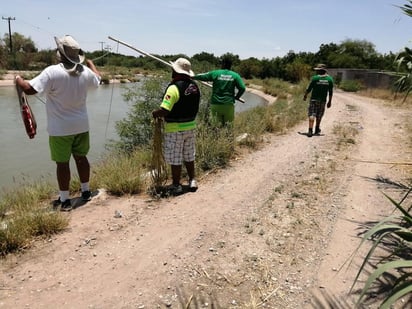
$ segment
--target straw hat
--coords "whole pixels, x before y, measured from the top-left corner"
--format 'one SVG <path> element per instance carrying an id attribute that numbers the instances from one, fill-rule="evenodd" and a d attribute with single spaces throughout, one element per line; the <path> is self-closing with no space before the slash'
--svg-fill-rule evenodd
<path id="1" fill-rule="evenodd" d="M 175 72 L 181 74 L 189 75 L 190 76 L 194 76 L 194 72 L 191 69 L 191 65 L 190 61 L 184 58 L 178 58 L 175 62 L 171 62 L 172 67 Z"/>
<path id="2" fill-rule="evenodd" d="M 320 70 L 327 71 L 327 68 L 325 64 L 319 64 L 313 69 L 316 71 Z"/>
<path id="3" fill-rule="evenodd" d="M 74 38 L 69 35 L 65 35 L 64 37 L 60 38 L 54 37 L 55 41 L 57 45 L 58 52 L 62 55 L 68 60 L 75 65 L 80 64 L 85 61 L 85 57 L 84 53 L 80 48 L 79 44 L 74 39 Z"/>

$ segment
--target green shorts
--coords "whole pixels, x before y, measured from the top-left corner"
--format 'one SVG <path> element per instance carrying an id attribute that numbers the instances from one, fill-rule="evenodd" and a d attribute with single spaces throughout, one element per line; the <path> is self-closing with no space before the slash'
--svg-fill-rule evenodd
<path id="1" fill-rule="evenodd" d="M 51 155 L 51 159 L 56 162 L 68 162 L 72 154 L 79 156 L 86 156 L 88 153 L 90 148 L 89 139 L 89 132 L 85 132 L 79 134 L 64 136 L 49 136 L 49 144 Z"/>
<path id="2" fill-rule="evenodd" d="M 211 104 L 210 107 L 211 115 L 213 119 L 214 119 L 223 125 L 229 122 L 233 122 L 234 118 L 234 111 L 235 109 L 233 104 L 227 104 L 223 105 L 215 104 Z"/>

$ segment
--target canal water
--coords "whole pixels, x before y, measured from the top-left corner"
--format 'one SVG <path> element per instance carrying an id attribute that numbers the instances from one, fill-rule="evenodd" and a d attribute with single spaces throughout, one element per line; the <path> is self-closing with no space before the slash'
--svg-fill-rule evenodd
<path id="1" fill-rule="evenodd" d="M 48 135 L 46 129 L 46 116 L 44 98 L 36 96 L 28 96 L 29 103 L 37 120 L 37 135 L 30 140 L 25 131 L 14 86 L 6 87 L 0 87 L 0 102 L 2 109 L 0 116 L 0 138 L 1 142 L 0 149 L 0 189 L 9 189 L 27 181 L 31 182 L 40 178 L 44 178 L 48 181 L 55 181 L 55 164 L 50 158 L 48 144 Z M 119 139 L 114 126 L 116 122 L 125 118 L 130 108 L 131 103 L 125 101 L 122 95 L 129 84 L 111 84 L 109 85 L 101 85 L 98 89 L 90 90 L 88 94 L 87 105 L 89 115 L 91 143 L 90 153 L 88 157 L 92 165 L 105 153 L 105 146 L 109 141 Z M 247 103 L 237 102 L 235 106 L 236 113 L 267 103 L 261 97 L 246 92 L 243 97 Z M 73 168 L 72 173 L 77 172 Z"/>

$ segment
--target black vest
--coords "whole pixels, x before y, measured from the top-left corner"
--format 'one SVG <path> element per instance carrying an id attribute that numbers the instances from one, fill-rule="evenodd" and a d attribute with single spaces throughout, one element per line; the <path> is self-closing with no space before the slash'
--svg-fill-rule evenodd
<path id="1" fill-rule="evenodd" d="M 179 80 L 171 82 L 168 87 L 172 85 L 176 85 L 179 91 L 179 100 L 174 105 L 172 109 L 169 113 L 164 119 L 168 122 L 189 122 L 195 119 L 199 109 L 200 97 L 200 91 L 197 85 L 194 81 L 189 79 L 185 80 Z"/>

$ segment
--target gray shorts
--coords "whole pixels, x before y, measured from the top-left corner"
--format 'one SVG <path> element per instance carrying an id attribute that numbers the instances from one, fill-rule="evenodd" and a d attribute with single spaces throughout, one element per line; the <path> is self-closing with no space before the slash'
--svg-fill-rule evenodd
<path id="1" fill-rule="evenodd" d="M 184 162 L 191 162 L 195 160 L 195 130 L 190 130 L 186 131 L 175 132 L 169 133 L 165 133 L 163 149 L 164 155 L 165 160 L 167 164 L 174 165 L 180 165 Z"/>
<path id="2" fill-rule="evenodd" d="M 324 115 L 326 102 L 322 102 L 315 100 L 310 100 L 309 106 L 308 109 L 308 116 L 314 116 L 317 118 L 322 118 L 323 116 Z"/>

